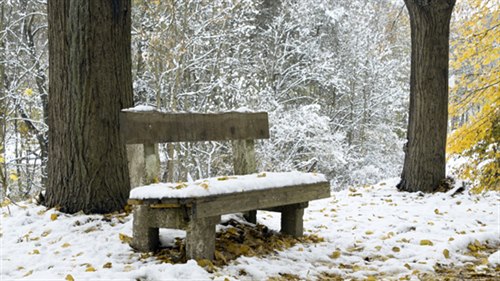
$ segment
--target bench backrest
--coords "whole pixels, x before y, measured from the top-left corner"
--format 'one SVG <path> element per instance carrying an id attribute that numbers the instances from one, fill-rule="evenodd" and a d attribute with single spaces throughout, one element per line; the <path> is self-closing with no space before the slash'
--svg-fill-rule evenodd
<path id="1" fill-rule="evenodd" d="M 159 159 L 157 155 L 157 143 L 193 141 L 231 141 L 233 154 L 233 169 L 235 174 L 243 175 L 257 172 L 254 143 L 254 139 L 264 139 L 269 138 L 269 131 L 268 114 L 264 112 L 251 113 L 247 112 L 203 113 L 166 113 L 155 111 L 125 111 L 120 113 L 121 134 L 127 144 L 143 144 L 142 155 L 129 155 L 129 169 L 131 169 L 131 181 L 133 187 L 154 182 L 157 180 L 160 170 Z M 141 156 L 142 160 L 135 158 Z"/>
<path id="2" fill-rule="evenodd" d="M 120 117 L 121 127 L 121 132 L 127 144 L 150 144 L 170 142 L 197 141 L 247 140 L 256 139 L 264 139 L 269 138 L 269 129 L 268 116 L 266 112 L 249 113 L 245 112 L 205 113 L 166 113 L 154 111 L 134 112 L 122 112 Z"/>

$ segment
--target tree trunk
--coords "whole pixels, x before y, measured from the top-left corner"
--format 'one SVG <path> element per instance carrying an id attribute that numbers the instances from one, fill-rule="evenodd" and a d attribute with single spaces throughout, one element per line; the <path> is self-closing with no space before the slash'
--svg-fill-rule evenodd
<path id="1" fill-rule="evenodd" d="M 125 145 L 120 138 L 119 113 L 121 109 L 132 106 L 131 51 L 131 0 L 104 1 L 100 0 L 49 0 L 48 5 L 49 31 L 49 148 L 48 181 L 46 196 L 47 207 L 60 207 L 62 211 L 72 213 L 82 210 L 86 213 L 105 213 L 122 209 L 128 197 L 130 186 Z"/>
<path id="2" fill-rule="evenodd" d="M 414 192 L 416 191 L 431 192 L 436 191 L 440 184 L 446 177 L 445 164 L 445 157 L 448 110 L 448 70 L 449 48 L 449 30 L 451 14 L 456 0 L 404 0 L 409 13 L 411 25 L 411 37 L 412 41 L 409 122 L 407 135 L 408 141 L 405 150 L 405 158 L 401 181 L 397 186 L 401 190 Z"/>

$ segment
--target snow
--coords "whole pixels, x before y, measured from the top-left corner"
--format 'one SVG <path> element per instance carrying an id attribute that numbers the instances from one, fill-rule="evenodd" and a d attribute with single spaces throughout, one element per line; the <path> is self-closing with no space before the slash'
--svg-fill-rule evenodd
<path id="1" fill-rule="evenodd" d="M 236 109 L 235 112 L 246 113 L 251 113 L 256 112 L 247 107 L 240 107 Z"/>
<path id="2" fill-rule="evenodd" d="M 143 112 L 154 111 L 158 111 L 156 107 L 147 105 L 137 105 L 137 106 L 125 109 L 122 109 L 122 111 L 127 112 Z"/>
<path id="3" fill-rule="evenodd" d="M 127 112 L 145 112 L 154 111 L 167 113 L 168 112 L 164 109 L 160 109 L 153 106 L 148 105 L 144 105 L 140 104 L 142 105 L 137 105 L 133 107 L 122 109 L 122 111 Z M 178 111 L 174 112 L 179 114 L 186 113 L 191 113 L 195 114 L 200 113 L 200 114 L 205 113 L 219 113 L 217 114 L 229 112 L 250 113 L 255 113 L 259 111 L 256 111 L 249 109 L 251 108 L 246 107 L 240 107 L 232 111 L 209 111 L 205 112 L 197 111 Z"/>
<path id="4" fill-rule="evenodd" d="M 62 280 L 69 274 L 76 280 L 198 280 L 264 280 L 284 274 L 295 274 L 301 279 L 315 280 L 322 274 L 338 275 L 345 279 L 365 279 L 370 276 L 376 276 L 378 280 L 396 280 L 403 277 L 417 281 L 419 274 L 426 272 L 432 273 L 437 264 L 450 267 L 459 267 L 468 264 L 477 258 L 469 254 L 468 244 L 476 242 L 494 249 L 500 246 L 499 195 L 495 191 L 473 196 L 466 192 L 452 196 L 453 192 L 432 194 L 398 192 L 395 187 L 397 178 L 373 186 L 359 187 L 332 193 L 332 198 L 313 201 L 305 212 L 305 233 L 322 236 L 326 241 L 315 244 L 298 244 L 291 248 L 263 257 L 241 257 L 211 274 L 191 260 L 184 264 L 163 264 L 153 258 L 141 259 L 141 255 L 120 240 L 120 234 L 132 236 L 132 216 L 122 214 L 104 215 L 65 214 L 27 202 L 11 204 L 1 210 L 1 226 L 0 275 L 3 279 Z M 280 226 L 280 214 L 262 211 L 258 213 L 258 221 L 277 231 Z M 185 231 L 161 229 L 160 240 L 164 245 L 173 243 L 175 237 L 184 237 Z M 500 250 L 489 256 L 486 267 L 493 268 L 499 264 Z M 421 240 L 430 240 L 433 245 L 421 245 Z M 448 258 L 443 254 L 444 250 L 450 251 Z M 102 267 L 107 263 L 111 263 L 109 268 Z M 90 266 L 96 271 L 87 271 Z"/>
<path id="5" fill-rule="evenodd" d="M 265 172 L 247 175 L 218 177 L 198 180 L 193 182 L 173 183 L 161 183 L 138 187 L 133 189 L 130 193 L 130 199 L 136 199 L 163 198 L 184 198 L 206 196 L 263 189 L 267 189 L 293 185 L 310 184 L 327 181 L 323 174 L 298 172 Z"/>
<path id="6" fill-rule="evenodd" d="M 492 266 L 500 265 L 500 250 L 490 255 L 488 259 L 489 264 L 494 265 Z"/>
<path id="7" fill-rule="evenodd" d="M 325 14 L 329 17 L 332 23 L 335 23 L 341 20 L 342 17 L 346 14 L 346 10 L 344 8 L 340 7 L 339 8 L 332 10 L 325 10 Z"/>

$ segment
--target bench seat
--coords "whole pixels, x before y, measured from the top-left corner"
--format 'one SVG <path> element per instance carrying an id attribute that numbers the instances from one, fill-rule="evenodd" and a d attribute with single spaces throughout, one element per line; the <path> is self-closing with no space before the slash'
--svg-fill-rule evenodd
<path id="1" fill-rule="evenodd" d="M 158 228 L 177 228 L 186 230 L 186 253 L 188 258 L 202 259 L 203 258 L 212 259 L 215 251 L 215 225 L 220 222 L 221 215 L 254 210 L 268 210 L 282 212 L 281 232 L 295 236 L 301 236 L 303 232 L 303 212 L 309 201 L 330 197 L 330 185 L 323 175 L 314 173 L 289 172 L 279 173 L 264 172 L 257 174 L 211 178 L 188 183 L 162 183 L 139 187 L 132 190 L 130 194 L 129 204 L 135 205 L 134 216 L 132 246 L 141 251 L 154 251 L 159 245 Z"/>

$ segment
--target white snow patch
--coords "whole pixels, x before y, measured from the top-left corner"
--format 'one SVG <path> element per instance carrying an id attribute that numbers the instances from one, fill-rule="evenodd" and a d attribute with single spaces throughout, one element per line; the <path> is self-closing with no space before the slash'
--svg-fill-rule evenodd
<path id="1" fill-rule="evenodd" d="M 158 111 L 156 107 L 147 105 L 138 105 L 133 107 L 125 109 L 122 109 L 122 111 L 127 112 L 145 112 L 154 111 Z"/>
<path id="2" fill-rule="evenodd" d="M 488 259 L 489 264 L 493 265 L 494 266 L 500 265 L 500 250 L 490 255 Z"/>
<path id="3" fill-rule="evenodd" d="M 332 23 L 334 23 L 340 21 L 342 17 L 346 14 L 346 10 L 343 8 L 342 7 L 332 10 L 326 10 L 325 12 L 326 16 L 330 17 Z"/>
<path id="4" fill-rule="evenodd" d="M 236 109 L 235 108 L 235 112 L 245 113 L 249 113 L 256 112 L 247 107 L 240 107 Z"/>
<path id="5" fill-rule="evenodd" d="M 418 275 L 411 274 L 416 270 L 432 273 L 436 264 L 459 268 L 476 259 L 468 254 L 468 243 L 477 241 L 492 248 L 500 246 L 500 219 L 498 215 L 498 193 L 490 192 L 479 195 L 472 195 L 465 192 L 452 197 L 449 193 L 427 194 L 398 192 L 395 186 L 397 179 L 391 179 L 377 185 L 365 188 L 353 188 L 333 193 L 331 198 L 311 201 L 304 215 L 304 229 L 307 234 L 316 234 L 324 238 L 325 242 L 314 244 L 298 244 L 291 248 L 263 257 L 241 257 L 213 273 L 207 272 L 193 261 L 174 265 L 161 263 L 153 258 L 141 259 L 141 254 L 132 250 L 129 245 L 120 241 L 120 234 L 132 236 L 132 216 L 121 215 L 109 218 L 101 215 L 65 214 L 26 202 L 11 204 L 1 209 L 0 240 L 0 275 L 5 280 L 23 279 L 42 280 L 63 280 L 70 273 L 75 280 L 203 280 L 264 280 L 284 274 L 293 274 L 304 280 L 317 280 L 321 274 L 336 274 L 345 279 L 365 279 L 373 274 L 379 279 L 401 279 L 418 280 Z M 258 211 L 258 222 L 276 230 L 280 230 L 280 213 Z M 162 229 L 159 237 L 163 246 L 174 243 L 176 237 L 185 237 L 185 231 Z M 500 262 L 500 250 L 489 256 L 487 266 L 494 269 Z M 422 239 L 433 241 L 431 246 L 419 245 Z M 340 255 L 334 259 L 331 253 L 339 251 Z M 96 271 L 85 271 L 90 264 Z M 443 252 L 447 248 L 450 257 L 445 257 Z M 225 216 L 224 220 L 241 216 Z M 218 225 L 218 231 L 228 227 Z M 102 267 L 111 262 L 111 268 Z"/>
<path id="6" fill-rule="evenodd" d="M 130 193 L 130 199 L 137 199 L 160 198 L 184 198 L 215 195 L 220 194 L 233 193 L 261 189 L 268 189 L 293 185 L 310 184 L 327 181 L 324 175 L 315 173 L 289 172 L 283 172 L 279 173 L 271 172 L 263 172 L 263 173 L 235 176 L 228 176 L 203 179 L 192 182 L 182 183 L 161 183 L 138 187 L 133 189 Z"/>

